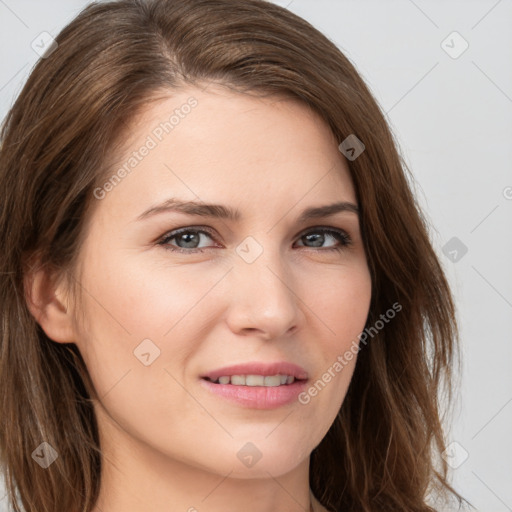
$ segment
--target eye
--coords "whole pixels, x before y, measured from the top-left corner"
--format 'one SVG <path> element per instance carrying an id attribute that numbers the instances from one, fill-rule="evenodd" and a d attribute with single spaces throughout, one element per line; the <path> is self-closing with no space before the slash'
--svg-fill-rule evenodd
<path id="1" fill-rule="evenodd" d="M 325 250 L 335 250 L 339 251 L 350 245 L 352 241 L 349 235 L 345 231 L 337 229 L 324 227 L 316 227 L 302 235 L 298 240 L 311 245 L 304 245 L 307 247 L 325 247 Z M 328 246 L 323 245 L 325 242 L 334 241 L 334 246 L 332 243 Z M 338 244 L 335 244 L 337 240 Z"/>
<path id="2" fill-rule="evenodd" d="M 204 246 L 200 247 L 201 238 L 208 238 L 213 239 L 213 236 L 208 231 L 190 228 L 183 228 L 171 232 L 164 237 L 158 244 L 164 246 L 165 249 L 181 252 L 203 252 Z M 169 243 L 174 239 L 177 247 Z"/>
<path id="3" fill-rule="evenodd" d="M 201 242 L 208 238 L 215 241 L 214 235 L 208 230 L 189 227 L 175 230 L 164 236 L 157 244 L 162 246 L 167 250 L 184 253 L 193 253 L 202 252 L 206 249 L 216 247 L 212 245 L 201 246 Z M 323 227 L 316 227 L 306 232 L 299 237 L 300 247 L 315 248 L 321 248 L 325 251 L 331 250 L 341 251 L 352 243 L 350 236 L 344 231 L 335 228 Z M 327 241 L 328 245 L 324 245 Z"/>

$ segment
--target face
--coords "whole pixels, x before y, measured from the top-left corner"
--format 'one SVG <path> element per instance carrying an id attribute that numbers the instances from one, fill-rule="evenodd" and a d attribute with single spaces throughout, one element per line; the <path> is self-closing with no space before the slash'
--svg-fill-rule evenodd
<path id="1" fill-rule="evenodd" d="M 341 371 L 335 362 L 356 342 L 365 324 L 370 304 L 371 284 L 357 214 L 346 204 L 329 212 L 318 209 L 340 203 L 358 204 L 347 164 L 326 124 L 305 106 L 290 100 L 249 97 L 212 85 L 205 92 L 192 87 L 150 104 L 138 119 L 103 186 L 98 190 L 80 260 L 80 283 L 83 287 L 82 326 L 75 326 L 77 343 L 100 399 L 95 405 L 102 435 L 148 450 L 156 456 L 219 474 L 241 478 L 284 474 L 305 460 L 328 431 L 342 403 L 357 359 L 346 361 Z M 227 383 L 207 380 L 239 374 Z M 296 376 L 293 383 L 286 382 L 272 375 Z M 224 367 L 247 364 L 254 365 L 230 370 Z M 175 112 L 172 128 L 165 124 Z M 248 459 L 262 457 L 253 465 Z"/>

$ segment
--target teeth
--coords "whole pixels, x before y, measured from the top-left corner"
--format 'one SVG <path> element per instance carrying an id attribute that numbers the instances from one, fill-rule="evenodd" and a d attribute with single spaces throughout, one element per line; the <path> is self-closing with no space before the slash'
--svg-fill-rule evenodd
<path id="1" fill-rule="evenodd" d="M 223 376 L 219 377 L 216 381 L 212 381 L 221 384 L 229 384 L 241 386 L 255 386 L 276 387 L 282 385 L 287 385 L 293 383 L 296 379 L 292 376 L 282 375 L 278 374 L 278 375 L 269 376 L 255 375 L 243 375 Z"/>
<path id="2" fill-rule="evenodd" d="M 280 386 L 281 384 L 281 379 L 280 375 L 277 375 L 273 376 L 265 376 L 264 381 L 264 385 L 266 386 L 273 387 Z"/>
<path id="3" fill-rule="evenodd" d="M 260 375 L 250 375 L 246 376 L 245 381 L 246 386 L 263 386 L 265 383 L 265 377 Z"/>
<path id="4" fill-rule="evenodd" d="M 246 377 L 243 375 L 234 375 L 232 376 L 231 377 L 231 384 L 236 385 L 246 385 Z"/>

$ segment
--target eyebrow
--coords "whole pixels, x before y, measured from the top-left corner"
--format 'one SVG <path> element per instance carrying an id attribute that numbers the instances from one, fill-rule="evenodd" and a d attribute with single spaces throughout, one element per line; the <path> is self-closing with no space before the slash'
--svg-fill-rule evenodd
<path id="1" fill-rule="evenodd" d="M 182 201 L 175 198 L 170 198 L 159 204 L 151 207 L 138 216 L 136 220 L 143 220 L 154 215 L 166 212 L 175 212 L 204 217 L 219 218 L 229 220 L 235 222 L 241 220 L 242 216 L 240 211 L 224 205 L 216 204 L 210 204 L 194 201 Z M 308 220 L 328 217 L 341 212 L 350 212 L 356 214 L 359 218 L 359 209 L 357 205 L 350 202 L 342 201 L 328 205 L 308 208 L 303 211 L 298 219 L 301 223 Z"/>

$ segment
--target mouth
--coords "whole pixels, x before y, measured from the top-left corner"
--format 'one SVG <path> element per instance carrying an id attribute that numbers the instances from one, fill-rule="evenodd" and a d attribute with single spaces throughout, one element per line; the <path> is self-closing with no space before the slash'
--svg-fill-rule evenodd
<path id="1" fill-rule="evenodd" d="M 204 388 L 215 396 L 239 406 L 254 409 L 273 409 L 294 403 L 300 393 L 304 390 L 309 379 L 307 373 L 303 368 L 292 363 L 285 362 L 269 363 L 249 363 L 220 368 L 200 377 L 200 381 Z"/>

